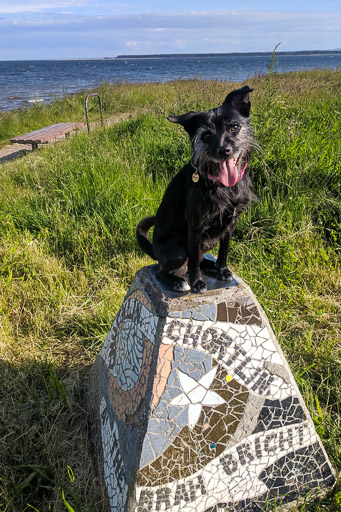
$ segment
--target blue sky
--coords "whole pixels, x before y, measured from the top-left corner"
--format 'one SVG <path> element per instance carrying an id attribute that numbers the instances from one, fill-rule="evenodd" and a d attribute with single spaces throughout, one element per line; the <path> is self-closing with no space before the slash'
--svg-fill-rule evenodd
<path id="1" fill-rule="evenodd" d="M 22 0 L 18 1 L 0 0 L 0 60 L 74 58 L 97 58 L 122 54 L 185 53 L 271 51 L 277 43 L 281 43 L 279 50 L 304 50 L 341 48 L 341 0 L 277 0 L 240 0 L 236 2 L 225 0 L 196 0 L 182 1 L 178 0 L 165 2 L 154 0 L 145 1 L 129 0 L 120 2 L 105 0 Z"/>

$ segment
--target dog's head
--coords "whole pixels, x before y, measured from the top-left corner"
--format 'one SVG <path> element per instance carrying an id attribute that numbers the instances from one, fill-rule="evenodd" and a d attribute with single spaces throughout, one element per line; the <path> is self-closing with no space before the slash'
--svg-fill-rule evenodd
<path id="1" fill-rule="evenodd" d="M 181 124 L 188 133 L 191 139 L 193 147 L 193 154 L 192 163 L 202 177 L 213 181 L 224 186 L 233 186 L 242 176 L 253 148 L 256 144 L 253 137 L 249 116 L 250 110 L 249 93 L 253 90 L 246 86 L 228 94 L 222 105 L 216 108 L 202 112 L 191 111 L 185 114 L 177 116 L 169 116 L 168 121 Z"/>

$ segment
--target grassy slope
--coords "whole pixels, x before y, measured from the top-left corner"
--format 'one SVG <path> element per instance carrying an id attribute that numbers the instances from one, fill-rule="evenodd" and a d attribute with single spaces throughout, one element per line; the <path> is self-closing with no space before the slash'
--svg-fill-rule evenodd
<path id="1" fill-rule="evenodd" d="M 189 142 L 180 128 L 167 122 L 165 115 L 216 106 L 237 85 L 220 82 L 186 81 L 162 84 L 102 86 L 101 92 L 107 116 L 130 111 L 136 117 L 117 125 L 77 136 L 5 165 L 0 168 L 0 331 L 0 450 L 0 510 L 15 512 L 30 510 L 67 510 L 63 495 L 76 511 L 102 510 L 98 485 L 90 457 L 83 389 L 84 380 L 137 269 L 150 261 L 136 249 L 134 230 L 139 218 L 154 212 L 170 179 L 190 155 Z M 230 254 L 230 266 L 250 284 L 264 308 L 278 337 L 334 466 L 340 468 L 340 317 L 340 253 L 341 203 L 340 135 L 341 127 L 340 72 L 317 71 L 256 78 L 247 82 L 254 87 L 252 122 L 263 152 L 253 156 L 250 172 L 259 200 L 242 218 L 236 231 Z M 62 120 L 82 120 L 84 95 L 75 95 L 47 107 L 37 106 L 29 110 L 0 115 L 0 143 L 14 135 Z M 337 490 L 321 503 L 306 506 L 305 511 L 339 511 L 341 497 Z"/>

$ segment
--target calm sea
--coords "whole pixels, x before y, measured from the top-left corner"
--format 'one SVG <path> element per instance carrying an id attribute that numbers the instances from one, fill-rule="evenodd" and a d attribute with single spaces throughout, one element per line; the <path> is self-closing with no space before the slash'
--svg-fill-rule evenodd
<path id="1" fill-rule="evenodd" d="M 12 61 L 0 62 L 0 111 L 8 110 L 29 105 L 36 101 L 48 102 L 59 96 L 93 88 L 105 81 L 113 83 L 117 81 L 142 83 L 143 82 L 162 82 L 175 79 L 197 78 L 206 79 L 216 79 L 226 81 L 241 81 L 259 74 L 266 73 L 270 58 L 269 56 L 241 56 L 187 57 L 148 59 L 104 60 L 40 61 Z M 321 55 L 277 55 L 277 68 L 279 72 L 312 69 L 332 69 L 341 68 L 341 54 L 323 54 Z"/>

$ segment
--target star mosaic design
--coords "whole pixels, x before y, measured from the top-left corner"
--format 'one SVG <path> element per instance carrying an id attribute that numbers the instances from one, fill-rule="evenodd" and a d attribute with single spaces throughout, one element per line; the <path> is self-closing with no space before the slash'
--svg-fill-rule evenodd
<path id="1" fill-rule="evenodd" d="M 198 422 L 203 406 L 209 406 L 214 407 L 222 404 L 226 402 L 219 394 L 209 389 L 215 377 L 218 367 L 214 367 L 198 381 L 197 381 L 185 373 L 178 369 L 179 378 L 183 391 L 184 392 L 174 398 L 170 403 L 171 405 L 180 406 L 188 406 L 188 424 L 190 429 L 192 430 Z"/>
<path id="2" fill-rule="evenodd" d="M 104 476 L 111 512 L 122 512 L 128 505 L 128 489 L 132 491 L 136 481 L 136 512 L 170 510 L 177 512 L 196 512 L 264 510 L 283 503 L 286 510 L 299 502 L 303 496 L 325 493 L 336 482 L 333 470 L 314 428 L 312 420 L 306 413 L 303 400 L 295 387 L 293 377 L 256 299 L 240 278 L 237 286 L 215 292 L 208 297 L 167 298 L 153 280 L 147 266 L 138 273 L 105 341 L 94 369 L 99 383 L 94 393 L 95 403 L 99 402 Z M 153 407 L 150 407 L 150 393 L 148 385 L 153 375 Z M 159 350 L 156 375 L 154 348 Z M 131 480 L 132 463 L 139 468 Z"/>

